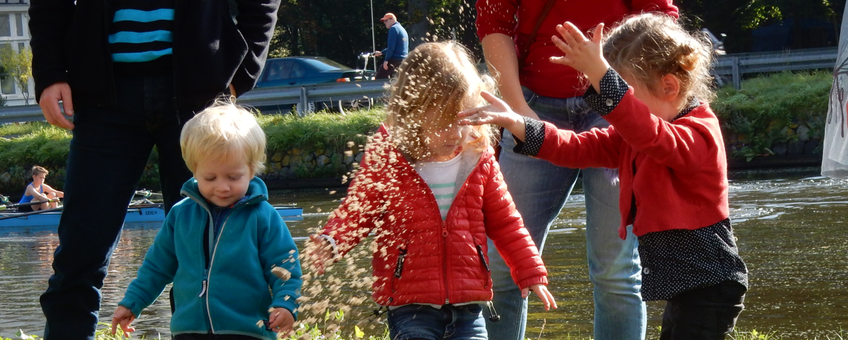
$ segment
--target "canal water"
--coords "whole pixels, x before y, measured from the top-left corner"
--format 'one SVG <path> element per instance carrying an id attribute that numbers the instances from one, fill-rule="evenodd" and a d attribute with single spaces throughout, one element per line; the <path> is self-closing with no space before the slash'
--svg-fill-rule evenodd
<path id="1" fill-rule="evenodd" d="M 730 193 L 731 215 L 740 250 L 749 267 L 751 287 L 746 298 L 745 307 L 737 327 L 743 331 L 776 332 L 784 339 L 822 339 L 848 326 L 848 184 L 848 180 L 835 180 L 817 176 L 817 169 L 796 169 L 792 171 L 740 172 L 732 174 Z M 560 306 L 557 311 L 545 312 L 532 296 L 527 337 L 533 339 L 589 338 L 592 334 L 592 289 L 588 278 L 585 257 L 585 218 L 582 193 L 577 189 L 554 225 L 543 256 L 551 274 L 551 289 Z M 54 229 L 0 232 L 0 337 L 12 337 L 20 329 L 27 333 L 41 335 L 44 320 L 38 302 L 39 295 L 46 287 L 53 252 L 58 243 Z M 108 322 L 127 285 L 132 279 L 158 229 L 157 225 L 136 225 L 125 228 L 119 246 L 115 252 L 103 292 L 102 320 Z M 304 207 L 305 217 L 302 221 L 288 223 L 294 237 L 304 237 L 324 222 L 343 194 L 332 189 L 317 190 L 280 191 L 272 193 L 272 203 L 295 202 Z M 169 309 L 166 293 L 135 322 L 139 335 L 168 337 Z M 648 339 L 657 338 L 657 328 L 661 323 L 662 303 L 649 303 Z M 364 288 L 348 293 L 366 298 L 357 306 L 352 306 L 354 311 L 370 311 L 373 307 Z M 349 313 L 348 322 L 365 322 L 367 313 Z M 311 285 L 329 285 L 317 278 Z M 313 311 L 302 312 L 304 318 Z M 350 303 L 331 301 L 344 305 Z"/>

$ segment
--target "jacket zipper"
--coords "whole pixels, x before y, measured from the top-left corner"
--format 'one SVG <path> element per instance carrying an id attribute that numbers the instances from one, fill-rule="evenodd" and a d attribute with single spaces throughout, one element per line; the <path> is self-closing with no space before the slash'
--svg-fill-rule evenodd
<path id="1" fill-rule="evenodd" d="M 392 288 L 392 292 L 395 293 L 396 291 L 396 286 L 402 275 L 404 262 L 406 257 L 407 253 L 406 245 L 404 245 L 398 249 L 399 254 L 398 257 L 395 270 L 394 272 L 394 276 Z"/>
<path id="2" fill-rule="evenodd" d="M 208 321 L 211 332 L 215 332 L 210 310 L 209 305 L 209 293 L 208 295 L 209 283 L 211 280 L 211 270 L 214 263 L 214 256 L 222 234 L 229 219 L 237 208 L 255 200 L 263 195 L 257 195 L 259 196 L 247 200 L 237 205 L 230 211 L 219 232 L 219 236 L 215 241 L 214 247 L 212 244 L 212 239 L 214 239 L 214 222 L 213 217 L 207 206 L 201 205 L 206 210 L 209 217 L 210 225 L 208 228 L 211 227 L 209 238 L 206 242 L 210 245 L 211 256 L 207 253 L 206 255 L 211 257 L 206 261 L 202 284 L 200 296 L 202 298 L 205 294 L 205 306 L 206 318 Z M 201 202 L 205 202 L 202 200 L 198 200 L 193 194 L 186 192 L 182 192 L 187 196 L 199 204 Z"/>
<path id="3" fill-rule="evenodd" d="M 447 240 L 448 233 L 446 227 L 446 221 L 441 221 L 442 234 L 443 240 L 442 238 L 443 257 L 442 262 L 443 260 L 443 266 L 442 264 L 445 289 L 445 305 L 450 304 L 449 299 L 450 294 L 449 289 L 449 283 L 447 266 L 448 256 L 447 244 Z"/>

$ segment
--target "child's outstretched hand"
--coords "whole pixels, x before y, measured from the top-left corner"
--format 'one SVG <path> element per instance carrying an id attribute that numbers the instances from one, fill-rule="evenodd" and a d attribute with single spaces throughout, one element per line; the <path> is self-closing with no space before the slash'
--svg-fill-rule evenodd
<path id="1" fill-rule="evenodd" d="M 283 308 L 274 308 L 270 314 L 268 323 L 271 330 L 278 333 L 287 334 L 293 330 L 294 320 L 293 315 L 287 309 Z"/>
<path id="2" fill-rule="evenodd" d="M 529 296 L 529 291 L 532 290 L 540 299 L 543 303 L 547 312 L 551 307 L 557 310 L 557 306 L 554 298 L 545 285 L 540 284 L 536 284 L 529 287 L 521 289 L 522 298 Z"/>
<path id="3" fill-rule="evenodd" d="M 309 261 L 312 265 L 312 267 L 318 274 L 324 274 L 326 265 L 331 264 L 333 257 L 333 253 L 330 244 L 324 239 L 320 235 L 309 235 L 312 245 L 307 248 L 307 252 Z"/>
<path id="4" fill-rule="evenodd" d="M 604 25 L 602 22 L 596 26 L 592 40 L 587 39 L 580 30 L 569 21 L 555 27 L 561 38 L 555 35 L 551 37 L 552 42 L 566 55 L 559 57 L 550 57 L 550 61 L 554 63 L 569 66 L 586 75 L 593 86 L 599 91 L 599 81 L 606 73 L 610 67 L 608 63 L 604 58 L 601 46 L 602 45 Z"/>
<path id="5" fill-rule="evenodd" d="M 116 334 L 116 328 L 119 324 L 122 330 L 126 333 L 130 333 L 136 331 L 130 325 L 136 317 L 128 308 L 119 305 L 113 315 L 111 327 L 111 334 L 114 335 Z"/>
<path id="6" fill-rule="evenodd" d="M 525 138 L 525 128 L 524 117 L 513 111 L 507 103 L 486 91 L 482 91 L 481 96 L 490 104 L 485 106 L 468 109 L 458 113 L 457 116 L 460 125 L 477 125 L 492 124 L 503 127 L 511 132 L 517 138 L 523 142 Z"/>

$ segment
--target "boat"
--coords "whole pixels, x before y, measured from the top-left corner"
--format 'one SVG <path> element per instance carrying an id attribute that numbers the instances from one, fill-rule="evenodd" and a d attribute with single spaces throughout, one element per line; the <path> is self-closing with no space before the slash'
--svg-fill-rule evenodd
<path id="1" fill-rule="evenodd" d="M 0 213 L 0 229 L 15 227 L 41 227 L 58 226 L 62 211 L 61 206 L 60 208 L 48 209 L 43 211 L 29 212 L 8 212 Z M 132 205 L 128 207 L 125 219 L 125 225 L 144 223 L 160 223 L 164 221 L 165 217 L 165 212 L 161 204 L 141 204 L 139 205 Z M 274 206 L 285 222 L 298 221 L 303 219 L 303 208 L 291 205 L 283 205 L 281 206 Z"/>

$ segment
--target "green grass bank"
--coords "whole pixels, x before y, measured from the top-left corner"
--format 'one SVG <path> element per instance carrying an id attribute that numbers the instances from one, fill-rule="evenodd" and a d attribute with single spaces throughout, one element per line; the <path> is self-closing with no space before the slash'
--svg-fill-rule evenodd
<path id="1" fill-rule="evenodd" d="M 742 89 L 722 88 L 712 106 L 720 118 L 731 167 L 740 168 L 758 165 L 781 166 L 803 163 L 808 165 L 820 162 L 823 134 L 832 76 L 829 72 L 801 73 L 784 72 L 743 81 Z M 343 115 L 336 113 L 318 113 L 302 117 L 295 115 L 263 115 L 258 118 L 268 137 L 268 168 L 263 177 L 272 189 L 341 185 L 344 179 L 361 159 L 366 136 L 375 131 L 385 115 L 382 107 L 369 110 L 354 111 Z M 50 169 L 46 182 L 57 188 L 63 188 L 64 168 L 71 137 L 70 132 L 40 122 L 0 125 L 0 193 L 18 199 L 29 180 L 29 169 L 36 164 Z M 158 189 L 157 157 L 153 152 L 138 188 Z"/>

